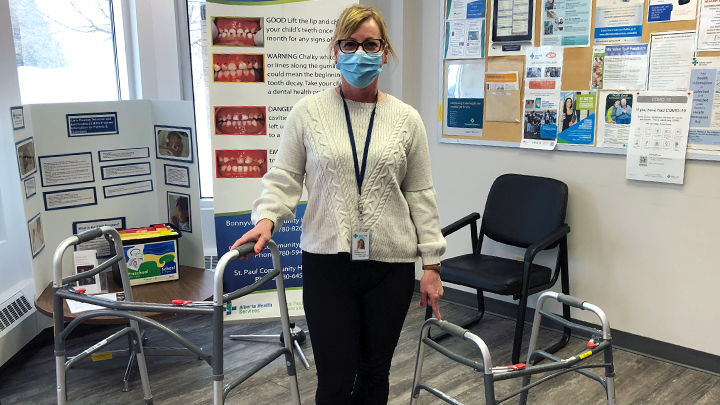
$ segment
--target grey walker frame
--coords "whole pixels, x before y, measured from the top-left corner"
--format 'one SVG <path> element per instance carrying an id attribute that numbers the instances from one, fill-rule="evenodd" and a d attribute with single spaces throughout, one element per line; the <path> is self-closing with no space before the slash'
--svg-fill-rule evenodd
<path id="1" fill-rule="evenodd" d="M 134 303 L 120 236 L 116 230 L 110 227 L 103 227 L 90 230 L 66 239 L 56 249 L 54 257 L 53 299 L 57 392 L 57 403 L 64 405 L 67 400 L 66 372 L 72 365 L 125 335 L 129 335 L 133 349 L 136 354 L 146 404 L 153 404 L 139 324 L 154 328 L 163 333 L 209 364 L 213 370 L 213 405 L 223 405 L 228 393 L 261 369 L 284 354 L 289 378 L 292 404 L 300 405 L 300 399 L 291 340 L 286 338 L 285 345 L 241 375 L 224 385 L 223 358 L 223 330 L 224 304 L 253 292 L 272 279 L 276 279 L 283 332 L 289 337 L 289 317 L 284 290 L 282 269 L 276 244 L 272 240 L 266 245 L 271 249 L 274 270 L 252 284 L 227 294 L 223 294 L 223 275 L 226 265 L 229 261 L 248 254 L 254 249 L 254 243 L 248 243 L 230 251 L 219 260 L 214 279 L 214 293 L 212 306 L 179 306 L 171 304 L 143 303 Z M 119 331 L 66 362 L 65 341 L 69 334 L 81 323 L 90 319 L 103 316 L 111 316 L 129 319 L 130 326 Z M 139 315 L 134 311 L 213 316 L 213 348 L 210 354 L 166 326 L 152 319 Z M 66 250 L 73 246 L 103 236 L 114 243 L 117 254 L 88 272 L 62 278 L 62 259 Z M 115 264 L 119 264 L 126 301 L 120 302 L 70 292 L 66 287 L 79 280 L 93 276 Z M 65 327 L 63 312 L 63 299 L 70 299 L 109 308 L 83 313 Z"/>
<path id="2" fill-rule="evenodd" d="M 417 405 L 420 391 L 425 390 L 449 404 L 462 405 L 462 403 L 430 385 L 420 382 L 426 346 L 429 346 L 454 361 L 483 373 L 485 405 L 497 405 L 519 395 L 519 405 L 526 405 L 529 390 L 553 378 L 573 371 L 599 382 L 605 388 L 608 405 L 616 405 L 614 378 L 614 369 L 611 332 L 609 322 L 604 312 L 596 306 L 573 297 L 555 292 L 545 292 L 539 298 L 533 325 L 525 368 L 514 370 L 507 367 L 493 367 L 491 355 L 487 346 L 483 340 L 466 329 L 451 323 L 433 318 L 427 320 L 423 325 L 420 338 L 412 387 L 410 405 Z M 536 350 L 540 323 L 543 316 L 550 318 L 568 328 L 584 331 L 597 338 L 597 345 L 566 359 L 561 359 L 543 350 Z M 561 317 L 544 310 L 543 305 L 549 298 L 578 309 L 588 310 L 596 314 L 601 322 L 602 330 L 591 328 L 568 321 Z M 480 350 L 482 357 L 482 364 L 452 352 L 429 338 L 429 331 L 432 326 L 436 326 L 444 332 L 455 337 L 473 342 Z M 501 398 L 495 398 L 494 382 L 499 381 L 522 377 L 522 386 Z M 604 364 L 577 365 L 582 361 L 600 352 L 604 353 Z M 605 378 L 585 370 L 590 368 L 605 368 Z M 555 372 L 532 383 L 530 377 L 536 373 Z M 543 359 L 551 361 L 540 365 L 533 364 Z"/>

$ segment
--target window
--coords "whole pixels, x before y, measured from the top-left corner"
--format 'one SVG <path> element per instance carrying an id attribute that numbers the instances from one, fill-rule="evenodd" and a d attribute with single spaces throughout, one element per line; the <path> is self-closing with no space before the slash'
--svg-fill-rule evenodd
<path id="1" fill-rule="evenodd" d="M 209 106 L 208 96 L 209 92 L 209 82 L 205 74 L 207 63 L 206 45 L 204 34 L 206 26 L 205 5 L 205 0 L 187 0 L 188 10 L 188 22 L 190 41 L 193 89 L 199 157 L 200 185 L 200 195 L 204 198 L 213 198 L 213 163 L 212 154 Z"/>
<path id="2" fill-rule="evenodd" d="M 21 95 L 23 104 L 119 100 L 119 96 L 112 5 L 110 0 L 9 0 Z"/>

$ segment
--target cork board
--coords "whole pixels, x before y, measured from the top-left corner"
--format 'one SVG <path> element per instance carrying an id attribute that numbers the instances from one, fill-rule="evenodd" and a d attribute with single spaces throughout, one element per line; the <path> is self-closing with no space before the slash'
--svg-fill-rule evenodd
<path id="1" fill-rule="evenodd" d="M 591 46 L 578 48 L 564 48 L 564 56 L 562 74 L 562 91 L 573 91 L 589 90 L 591 70 L 592 50 L 592 45 L 594 41 L 594 26 L 596 1 L 592 0 L 593 14 L 591 20 Z M 484 121 L 482 138 L 482 142 L 500 142 L 511 143 L 519 146 L 522 134 L 522 123 L 515 123 Z M 643 26 L 642 43 L 649 43 L 651 33 L 688 30 L 696 30 L 697 20 L 651 23 L 647 23 L 647 17 L 649 1 L 645 0 L 645 13 L 643 19 Z M 524 61 L 524 57 L 520 56 L 486 57 L 486 71 L 500 71 L 504 60 L 517 59 Z M 535 19 L 535 47 L 540 45 L 541 14 L 536 12 Z M 720 52 L 699 52 L 698 56 L 703 57 L 720 56 Z M 486 38 L 489 38 L 492 23 L 487 23 L 486 28 Z M 535 6 L 535 10 L 541 10 L 542 0 L 537 0 Z M 443 70 L 442 89 L 445 88 L 444 78 L 445 66 L 444 60 L 442 64 Z M 580 148 L 590 151 L 597 148 L 590 146 L 580 146 Z M 492 1 L 488 0 L 486 4 L 488 16 Z M 616 153 L 624 153 L 624 150 L 620 149 Z M 522 89 L 525 83 L 520 83 Z M 518 73 L 523 76 L 522 70 Z"/>

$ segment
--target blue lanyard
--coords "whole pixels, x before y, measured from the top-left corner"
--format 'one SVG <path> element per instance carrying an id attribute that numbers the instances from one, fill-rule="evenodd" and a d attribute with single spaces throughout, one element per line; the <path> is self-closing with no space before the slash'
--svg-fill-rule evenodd
<path id="1" fill-rule="evenodd" d="M 361 167 L 358 158 L 354 136 L 350 118 L 349 110 L 341 86 L 340 90 L 340 94 L 343 100 L 346 120 L 353 155 L 355 172 L 358 190 L 358 194 L 361 195 L 362 185 L 366 169 L 368 152 L 370 143 L 379 93 L 376 93 L 375 105 L 370 118 Z M 360 200 L 358 201 L 358 207 L 361 212 Z"/>

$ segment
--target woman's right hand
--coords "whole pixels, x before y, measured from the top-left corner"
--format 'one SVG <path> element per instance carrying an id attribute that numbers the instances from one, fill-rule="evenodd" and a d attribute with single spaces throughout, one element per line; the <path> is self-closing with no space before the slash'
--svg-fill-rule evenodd
<path id="1" fill-rule="evenodd" d="M 270 240 L 274 224 L 272 220 L 266 219 L 261 219 L 255 226 L 255 227 L 246 233 L 231 246 L 230 250 L 249 242 L 256 242 L 254 249 L 254 251 L 247 255 L 239 258 L 246 261 L 248 256 L 254 256 L 264 250 L 266 243 Z"/>

